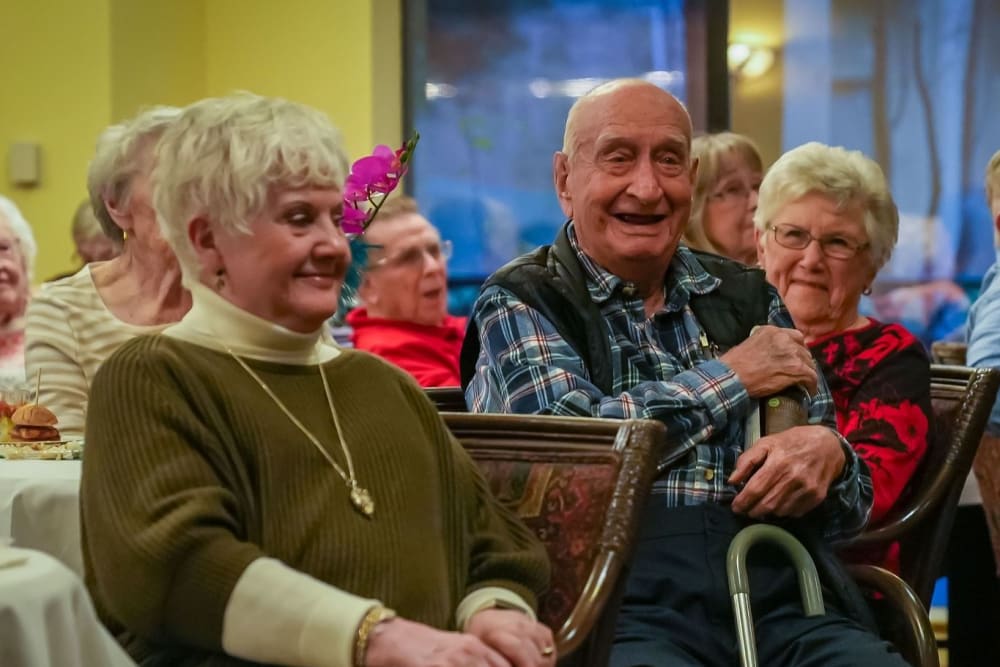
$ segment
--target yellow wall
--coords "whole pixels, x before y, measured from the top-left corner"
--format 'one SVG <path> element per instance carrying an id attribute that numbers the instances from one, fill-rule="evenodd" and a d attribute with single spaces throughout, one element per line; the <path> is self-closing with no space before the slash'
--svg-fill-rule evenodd
<path id="1" fill-rule="evenodd" d="M 96 137 L 103 128 L 153 104 L 183 105 L 206 95 L 219 95 L 238 89 L 282 96 L 317 107 L 329 114 L 342 131 L 352 158 L 368 153 L 375 143 L 400 144 L 402 109 L 401 0 L 49 0 L 0 0 L 0 72 L 4 98 L 0 108 L 0 193 L 16 202 L 34 228 L 40 249 L 35 282 L 74 267 L 69 227 L 71 214 L 85 193 L 85 175 Z M 6 173 L 7 149 L 14 141 L 36 141 L 42 146 L 42 181 L 37 188 L 13 188 Z"/>
<path id="2" fill-rule="evenodd" d="M 776 60 L 774 66 L 760 78 L 738 80 L 733 83 L 731 102 L 731 126 L 734 131 L 752 137 L 760 148 L 765 165 L 771 164 L 782 152 L 783 61 L 780 49 L 785 40 L 783 0 L 741 0 L 730 4 L 729 42 L 739 41 L 770 46 L 776 48 Z"/>
<path id="3" fill-rule="evenodd" d="M 111 122 L 118 122 L 132 116 L 140 109 L 157 104 L 183 106 L 205 95 L 205 16 L 204 1 L 198 0 L 111 0 Z"/>
<path id="4" fill-rule="evenodd" d="M 265 95 L 281 96 L 317 107 L 327 113 L 344 134 L 349 154 L 354 157 L 369 153 L 375 143 L 397 144 L 401 134 L 399 128 L 382 128 L 376 137 L 374 113 L 375 80 L 385 86 L 386 73 L 376 65 L 376 56 L 384 48 L 399 50 L 398 43 L 383 47 L 373 37 L 373 9 L 387 6 L 398 21 L 398 0 L 388 3 L 369 0 L 288 0 L 279 3 L 268 0 L 206 0 L 206 94 L 215 96 L 241 88 Z M 391 12 L 380 12 L 378 30 L 384 29 L 383 22 L 394 20 Z M 395 89 L 401 89 L 400 59 L 395 64 Z"/>
<path id="5" fill-rule="evenodd" d="M 36 282 L 71 267 L 72 244 L 69 233 L 70 217 L 85 194 L 85 174 L 97 134 L 109 121 L 111 109 L 110 76 L 109 4 L 107 0 L 3 0 L 0 4 L 0 78 L 3 82 L 3 101 L 0 105 L 0 156 L 2 160 L 0 193 L 14 201 L 32 224 L 40 249 L 35 272 Z M 38 141 L 42 151 L 42 182 L 38 188 L 13 188 L 7 176 L 7 152 L 11 141 Z"/>

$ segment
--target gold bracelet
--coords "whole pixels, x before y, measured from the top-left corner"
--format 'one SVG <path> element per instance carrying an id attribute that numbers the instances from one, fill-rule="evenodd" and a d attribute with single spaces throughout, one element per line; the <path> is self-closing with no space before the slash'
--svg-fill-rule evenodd
<path id="1" fill-rule="evenodd" d="M 372 633 L 378 624 L 392 619 L 396 617 L 396 612 L 389 608 L 379 605 L 371 608 L 362 619 L 357 628 L 354 649 L 353 663 L 355 667 L 365 667 L 365 661 L 369 640 Z"/>

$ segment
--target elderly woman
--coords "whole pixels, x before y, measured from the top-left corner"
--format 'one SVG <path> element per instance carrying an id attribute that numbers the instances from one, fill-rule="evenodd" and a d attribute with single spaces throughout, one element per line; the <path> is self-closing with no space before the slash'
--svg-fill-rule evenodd
<path id="1" fill-rule="evenodd" d="M 15 204 L 4 197 L 0 197 L 0 383 L 8 384 L 23 380 L 25 376 L 25 313 L 30 297 L 30 288 L 37 247 L 31 228 Z"/>
<path id="2" fill-rule="evenodd" d="M 858 313 L 861 295 L 869 292 L 878 270 L 888 261 L 898 235 L 898 213 L 880 167 L 860 153 L 811 142 L 785 153 L 770 169 L 761 186 L 755 221 L 760 262 L 769 281 L 777 288 L 796 325 L 803 334 L 834 395 L 839 429 L 871 470 L 875 497 L 869 523 L 877 525 L 893 508 L 926 451 L 931 416 L 929 361 L 921 343 L 901 325 L 881 323 Z M 894 567 L 894 556 L 889 553 L 883 564 Z M 881 559 L 881 554 L 868 554 L 866 560 Z"/>
<path id="3" fill-rule="evenodd" d="M 76 251 L 76 256 L 85 264 L 113 259 L 121 252 L 121 247 L 106 231 L 96 216 L 92 202 L 88 199 L 81 202 L 74 213 L 71 224 L 71 233 Z"/>
<path id="4" fill-rule="evenodd" d="M 757 253 L 754 235 L 753 215 L 757 207 L 757 198 L 763 172 L 763 163 L 756 145 L 747 137 L 729 132 L 698 136 L 692 141 L 691 154 L 698 162 L 690 219 L 683 240 L 691 248 L 724 256 L 749 265 L 756 263 Z"/>
<path id="5" fill-rule="evenodd" d="M 177 326 L 126 343 L 105 362 L 92 387 L 82 485 L 84 546 L 93 596 L 131 653 L 144 664 L 229 665 L 252 663 L 329 666 L 552 666 L 554 659 L 551 633 L 534 619 L 532 607 L 549 574 L 545 553 L 524 526 L 490 496 L 483 480 L 414 381 L 401 371 L 367 353 L 336 348 L 322 333 L 333 312 L 351 255 L 340 223 L 346 160 L 338 135 L 324 115 L 297 104 L 245 94 L 195 103 L 165 132 L 157 151 L 155 202 L 166 238 L 177 254 L 193 298 L 192 309 Z"/>
<path id="6" fill-rule="evenodd" d="M 72 276 L 46 284 L 34 300 L 28 312 L 26 364 L 30 378 L 41 368 L 42 380 L 39 400 L 58 416 L 61 433 L 69 439 L 83 436 L 89 388 L 99 365 L 124 342 L 140 334 L 153 333 L 180 319 L 190 306 L 190 297 L 181 284 L 179 267 L 170 248 L 161 238 L 151 203 L 150 175 L 153 164 L 153 153 L 157 139 L 181 111 L 173 108 L 153 108 L 120 125 L 111 126 L 100 135 L 87 178 L 92 206 L 105 233 L 121 246 L 121 255 L 107 261 L 88 264 Z"/>

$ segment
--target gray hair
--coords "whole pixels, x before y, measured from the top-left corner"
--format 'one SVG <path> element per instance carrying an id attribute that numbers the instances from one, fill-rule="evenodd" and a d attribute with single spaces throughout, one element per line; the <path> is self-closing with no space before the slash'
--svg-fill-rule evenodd
<path id="1" fill-rule="evenodd" d="M 105 199 L 121 204 L 128 204 L 132 179 L 143 168 L 149 166 L 142 163 L 145 151 L 180 114 L 181 110 L 175 107 L 159 106 L 145 110 L 133 118 L 105 129 L 98 138 L 95 153 L 88 170 L 87 185 L 91 204 L 103 231 L 119 245 L 123 242 L 123 231 L 115 222 L 106 207 Z"/>
<path id="2" fill-rule="evenodd" d="M 226 229 L 250 233 L 248 221 L 266 206 L 269 194 L 277 186 L 292 188 L 342 186 L 349 169 L 349 164 L 340 134 L 325 114 L 315 109 L 279 98 L 269 98 L 243 92 L 223 97 L 205 99 L 190 105 L 164 133 L 157 146 L 153 182 L 153 201 L 162 234 L 177 256 L 186 281 L 196 281 L 201 266 L 187 234 L 187 225 L 194 217 L 203 216 Z"/>
<path id="3" fill-rule="evenodd" d="M 692 141 L 691 157 L 698 160 L 698 169 L 695 181 L 689 222 L 684 234 L 684 238 L 689 246 L 696 249 L 721 254 L 704 232 L 703 215 L 705 204 L 712 191 L 718 184 L 721 174 L 724 158 L 731 155 L 739 158 L 752 170 L 763 173 L 763 163 L 758 147 L 749 137 L 731 132 L 722 132 L 695 137 Z"/>
<path id="4" fill-rule="evenodd" d="M 0 218 L 6 219 L 18 243 L 26 278 L 29 284 L 33 278 L 34 265 L 37 253 L 37 244 L 31 227 L 18 208 L 12 201 L 0 195 Z"/>
<path id="5" fill-rule="evenodd" d="M 757 209 L 754 219 L 755 226 L 762 233 L 784 207 L 809 194 L 818 194 L 828 198 L 841 209 L 856 205 L 863 212 L 863 221 L 870 244 L 870 255 L 877 271 L 888 262 L 898 237 L 898 212 L 884 175 L 878 164 L 858 151 L 849 151 L 841 147 L 832 147 L 816 142 L 810 142 L 786 152 L 771 166 L 761 184 Z"/>

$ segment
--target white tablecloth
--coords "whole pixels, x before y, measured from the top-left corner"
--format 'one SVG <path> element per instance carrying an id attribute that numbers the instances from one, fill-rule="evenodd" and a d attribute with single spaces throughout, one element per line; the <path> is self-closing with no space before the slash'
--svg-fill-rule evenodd
<path id="1" fill-rule="evenodd" d="M 0 547 L 0 664 L 4 667 L 135 667 L 134 663 L 99 622 L 90 599 L 80 579 L 58 561 L 38 551 Z"/>
<path id="2" fill-rule="evenodd" d="M 40 550 L 56 558 L 78 575 L 83 575 L 79 515 L 79 488 L 82 463 L 75 461 L 0 460 L 0 543 L 11 537 L 15 546 Z"/>

